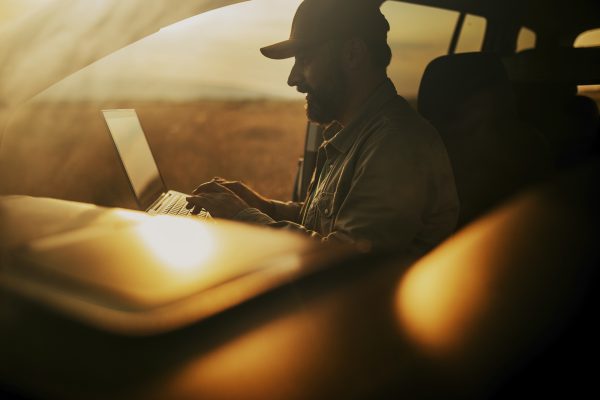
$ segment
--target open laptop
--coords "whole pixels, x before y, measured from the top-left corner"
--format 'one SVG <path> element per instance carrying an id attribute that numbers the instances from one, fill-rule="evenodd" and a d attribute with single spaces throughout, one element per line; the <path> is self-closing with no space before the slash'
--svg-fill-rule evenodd
<path id="1" fill-rule="evenodd" d="M 167 189 L 154 158 L 136 112 L 132 109 L 111 109 L 102 111 L 111 136 L 137 202 L 139 208 L 153 215 L 161 214 L 178 215 L 191 215 L 190 211 L 185 207 L 187 203 L 186 199 L 189 195 Z M 202 210 L 197 216 L 209 219 L 210 216 L 206 210 Z"/>

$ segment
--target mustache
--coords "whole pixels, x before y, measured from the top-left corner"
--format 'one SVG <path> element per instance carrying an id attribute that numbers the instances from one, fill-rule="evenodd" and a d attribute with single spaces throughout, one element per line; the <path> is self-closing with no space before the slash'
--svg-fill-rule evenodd
<path id="1" fill-rule="evenodd" d="M 302 85 L 297 87 L 298 91 L 298 92 L 305 93 L 308 95 L 309 99 L 312 103 L 320 103 L 323 99 L 323 97 L 320 92 L 316 91 L 311 87 L 308 85 Z"/>
<path id="2" fill-rule="evenodd" d="M 314 92 L 313 88 L 306 84 L 301 84 L 297 85 L 297 91 L 301 93 L 312 93 Z"/>

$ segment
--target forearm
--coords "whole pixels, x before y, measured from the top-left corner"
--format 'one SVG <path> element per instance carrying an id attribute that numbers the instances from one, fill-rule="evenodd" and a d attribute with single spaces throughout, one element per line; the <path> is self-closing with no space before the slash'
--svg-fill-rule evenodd
<path id="1" fill-rule="evenodd" d="M 247 208 L 239 212 L 233 219 L 239 221 L 263 225 L 273 225 L 280 222 L 284 224 L 288 223 L 292 225 L 296 225 L 300 215 L 301 203 L 288 202 L 288 203 L 273 200 L 271 200 L 260 208 L 254 207 Z"/>
<path id="2" fill-rule="evenodd" d="M 294 202 L 283 202 L 276 200 L 269 200 L 267 209 L 262 211 L 276 221 L 289 221 L 298 223 L 300 220 L 300 211 L 302 207 L 302 203 Z"/>
<path id="3" fill-rule="evenodd" d="M 301 233 L 306 235 L 314 239 L 319 240 L 324 242 L 331 241 L 351 243 L 356 241 L 348 233 L 341 231 L 332 232 L 327 235 L 323 235 L 318 232 L 309 229 L 297 223 L 287 220 L 283 220 L 277 221 L 272 218 L 258 209 L 254 208 L 248 208 L 238 213 L 234 219 L 240 221 L 290 231 Z"/>

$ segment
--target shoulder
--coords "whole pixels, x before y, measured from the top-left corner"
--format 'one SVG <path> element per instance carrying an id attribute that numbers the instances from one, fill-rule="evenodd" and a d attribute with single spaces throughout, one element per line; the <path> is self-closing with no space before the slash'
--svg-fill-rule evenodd
<path id="1" fill-rule="evenodd" d="M 368 134 L 365 143 L 368 147 L 375 145 L 390 147 L 393 149 L 411 149 L 412 152 L 419 151 L 433 151 L 445 150 L 442 140 L 436 129 L 415 110 L 410 105 L 404 98 L 398 96 L 384 106 L 371 121 L 367 128 Z"/>

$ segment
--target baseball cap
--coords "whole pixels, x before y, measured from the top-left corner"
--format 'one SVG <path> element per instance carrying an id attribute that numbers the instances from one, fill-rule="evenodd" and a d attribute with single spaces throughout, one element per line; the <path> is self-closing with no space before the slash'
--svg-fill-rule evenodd
<path id="1" fill-rule="evenodd" d="M 365 38 L 386 40 L 389 29 L 389 25 L 379 8 L 384 0 L 304 0 L 298 8 L 294 17 L 289 39 L 260 49 L 261 53 L 271 59 L 282 59 L 294 57 L 298 51 L 334 39 L 341 39 L 350 37 L 354 35 Z"/>

